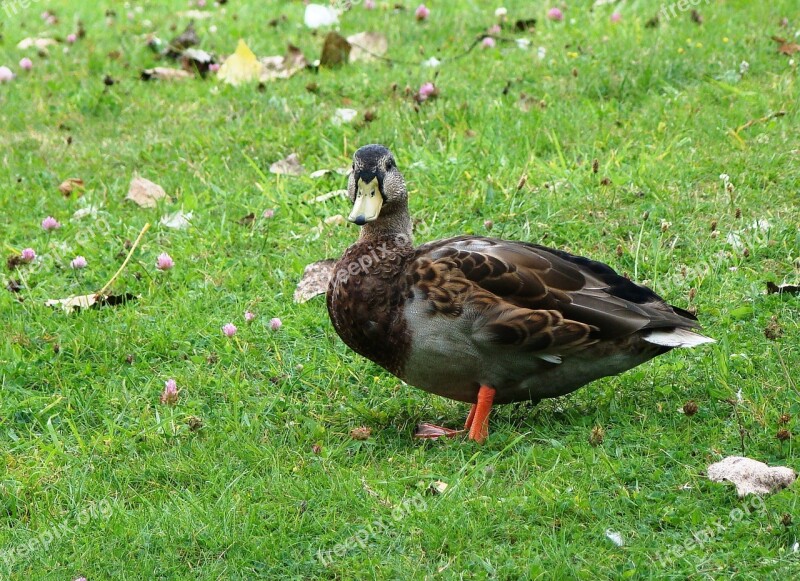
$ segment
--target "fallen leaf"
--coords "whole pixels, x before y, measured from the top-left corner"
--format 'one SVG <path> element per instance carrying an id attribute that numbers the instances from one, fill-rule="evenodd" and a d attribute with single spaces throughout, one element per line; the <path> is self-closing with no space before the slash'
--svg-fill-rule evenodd
<path id="1" fill-rule="evenodd" d="M 315 29 L 324 26 L 330 26 L 338 23 L 338 12 L 332 7 L 315 4 L 308 4 L 306 8 L 304 16 L 304 23 L 309 28 Z"/>
<path id="2" fill-rule="evenodd" d="M 353 428 L 350 432 L 351 437 L 356 440 L 366 440 L 370 437 L 371 433 L 371 429 L 368 427 L 356 427 L 358 428 Z"/>
<path id="3" fill-rule="evenodd" d="M 170 41 L 168 47 L 166 54 L 167 58 L 177 59 L 187 49 L 199 45 L 200 41 L 194 26 L 194 22 L 192 19 L 182 33 L 177 36 Z"/>
<path id="4" fill-rule="evenodd" d="M 335 110 L 332 120 L 333 124 L 338 126 L 344 124 L 352 122 L 356 117 L 358 113 L 355 109 L 341 108 Z"/>
<path id="5" fill-rule="evenodd" d="M 253 224 L 255 220 L 255 214 L 252 212 L 236 221 L 238 225 L 249 226 Z"/>
<path id="6" fill-rule="evenodd" d="M 29 263 L 19 254 L 12 254 L 7 258 L 6 265 L 8 270 L 12 270 L 20 266 Z"/>
<path id="7" fill-rule="evenodd" d="M 767 294 L 783 294 L 783 293 L 796 295 L 800 293 L 800 286 L 786 284 L 782 285 L 777 285 L 770 281 L 766 281 L 767 290 Z"/>
<path id="8" fill-rule="evenodd" d="M 327 225 L 342 225 L 346 223 L 345 219 L 340 213 L 335 215 L 331 216 L 324 219 L 324 223 Z"/>
<path id="9" fill-rule="evenodd" d="M 416 439 L 434 439 L 442 437 L 452 437 L 460 434 L 464 432 L 464 430 L 455 430 L 423 422 L 416 426 L 413 436 Z"/>
<path id="10" fill-rule="evenodd" d="M 58 187 L 59 191 L 66 197 L 69 197 L 76 190 L 84 190 L 84 183 L 82 179 L 78 178 L 66 178 Z"/>
<path id="11" fill-rule="evenodd" d="M 180 57 L 180 62 L 183 69 L 191 73 L 199 73 L 204 78 L 209 71 L 211 65 L 216 63 L 216 59 L 212 54 L 200 49 L 191 48 L 184 51 Z"/>
<path id="12" fill-rule="evenodd" d="M 307 61 L 304 55 L 300 49 L 293 45 L 288 44 L 286 56 L 279 56 L 265 57 L 260 60 L 262 67 L 259 79 L 263 82 L 279 79 L 289 78 L 307 66 Z"/>
<path id="13" fill-rule="evenodd" d="M 348 62 L 349 57 L 352 47 L 346 39 L 336 32 L 332 31 L 326 35 L 320 60 L 320 66 L 327 67 L 335 67 L 340 66 Z"/>
<path id="14" fill-rule="evenodd" d="M 315 197 L 312 203 L 318 203 L 326 201 L 335 197 L 346 197 L 348 193 L 347 189 L 339 189 L 341 190 L 336 190 L 323 194 L 319 195 Z"/>
<path id="15" fill-rule="evenodd" d="M 302 278 L 297 285 L 294 295 L 294 301 L 297 303 L 304 303 L 317 296 L 326 293 L 330 280 L 333 275 L 334 267 L 337 261 L 333 259 L 326 259 L 321 261 L 315 262 L 310 264 L 305 267 Z"/>
<path id="16" fill-rule="evenodd" d="M 515 22 L 515 29 L 520 32 L 533 31 L 537 22 L 537 18 L 531 18 L 527 19 L 520 19 Z"/>
<path id="17" fill-rule="evenodd" d="M 148 208 L 155 208 L 157 205 L 157 200 L 164 198 L 166 194 L 163 188 L 157 184 L 144 178 L 138 177 L 134 177 L 131 182 L 129 187 L 129 191 L 126 198 L 133 201 L 141 207 Z"/>
<path id="18" fill-rule="evenodd" d="M 352 63 L 360 61 L 369 61 L 383 56 L 388 51 L 388 40 L 383 34 L 371 32 L 363 32 L 349 36 L 346 40 L 351 45 L 351 49 L 348 60 Z"/>
<path id="19" fill-rule="evenodd" d="M 22 50 L 26 50 L 34 47 L 40 55 L 46 56 L 50 53 L 46 47 L 58 44 L 57 40 L 50 38 L 25 38 L 17 44 L 17 49 Z"/>
<path id="20" fill-rule="evenodd" d="M 270 165 L 269 172 L 276 174 L 292 175 L 297 176 L 304 174 L 305 169 L 300 162 L 299 157 L 296 153 L 292 153 L 284 159 L 277 161 Z"/>
<path id="21" fill-rule="evenodd" d="M 146 69 L 142 71 L 140 78 L 145 81 L 154 80 L 163 80 L 168 81 L 183 80 L 194 77 L 193 75 L 185 70 L 165 67 L 156 67 L 151 69 Z"/>
<path id="22" fill-rule="evenodd" d="M 789 467 L 771 467 L 761 462 L 746 457 L 730 456 L 709 466 L 707 472 L 709 479 L 715 482 L 731 481 L 735 484 L 739 497 L 743 497 L 749 494 L 767 494 L 775 492 L 792 484 L 798 475 Z"/>
<path id="23" fill-rule="evenodd" d="M 783 38 L 775 36 L 772 36 L 772 40 L 779 44 L 778 52 L 785 55 L 790 56 L 800 51 L 800 44 L 790 42 Z"/>
<path id="24" fill-rule="evenodd" d="M 243 40 L 240 39 L 237 46 L 235 53 L 227 58 L 221 66 L 217 74 L 218 78 L 229 84 L 236 86 L 242 83 L 258 81 L 262 71 L 262 65 L 258 60 L 256 56 Z"/>
<path id="25" fill-rule="evenodd" d="M 444 494 L 449 486 L 446 482 L 440 480 L 436 480 L 430 484 L 428 489 L 431 494 L 438 495 Z"/>
<path id="26" fill-rule="evenodd" d="M 772 340 L 777 340 L 782 337 L 783 333 L 784 333 L 783 329 L 778 321 L 777 316 L 773 315 L 770 321 L 767 326 L 764 330 L 765 338 Z"/>
<path id="27" fill-rule="evenodd" d="M 184 213 L 182 210 L 169 214 L 163 215 L 159 223 L 168 228 L 177 229 L 186 229 L 191 225 L 191 221 L 193 217 L 193 212 Z"/>
<path id="28" fill-rule="evenodd" d="M 59 305 L 66 313 L 71 313 L 77 310 L 103 306 L 114 306 L 128 302 L 136 299 L 137 297 L 130 293 L 124 293 L 120 295 L 104 295 L 97 293 L 86 295 L 74 296 L 63 299 L 52 299 L 45 302 L 46 306 L 58 307 Z"/>

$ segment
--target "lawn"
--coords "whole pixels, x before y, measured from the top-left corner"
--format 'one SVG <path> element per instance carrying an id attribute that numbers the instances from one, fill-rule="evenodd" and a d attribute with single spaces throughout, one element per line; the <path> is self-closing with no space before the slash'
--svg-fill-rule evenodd
<path id="1" fill-rule="evenodd" d="M 388 59 L 301 72 L 287 79 L 229 87 L 212 76 L 171 82 L 139 79 L 143 68 L 175 65 L 147 47 L 148 33 L 168 41 L 190 23 L 186 0 L 132 3 L 4 0 L 0 5 L 0 59 L 17 77 L 0 85 L 0 244 L 5 259 L 32 247 L 35 261 L 0 267 L 0 446 L 0 579 L 33 579 L 533 579 L 789 579 L 800 575 L 798 486 L 761 499 L 738 499 L 732 486 L 708 482 L 705 468 L 726 455 L 745 455 L 774 465 L 800 466 L 793 434 L 800 431 L 800 296 L 766 293 L 766 282 L 798 284 L 800 277 L 800 114 L 797 83 L 800 53 L 782 54 L 772 35 L 800 43 L 800 12 L 796 1 L 702 0 L 696 17 L 678 5 L 651 2 L 633 1 L 592 7 L 592 0 L 565 3 L 562 21 L 547 20 L 548 4 L 507 0 L 508 19 L 493 48 L 473 43 L 495 23 L 496 2 L 430 0 L 427 21 L 415 20 L 416 3 L 378 1 L 374 11 L 357 2 L 339 18 L 342 35 L 375 30 L 388 36 Z M 339 256 L 357 235 L 357 227 L 332 217 L 350 211 L 344 198 L 315 199 L 346 184 L 336 172 L 312 178 L 313 170 L 348 167 L 354 149 L 371 142 L 391 147 L 408 183 L 417 243 L 468 233 L 543 243 L 601 260 L 697 315 L 716 344 L 670 353 L 617 377 L 600 380 L 563 399 L 495 408 L 488 442 L 413 440 L 414 425 L 425 420 L 459 428 L 469 407 L 411 388 L 346 348 L 332 329 L 322 296 L 298 305 L 292 295 L 307 263 Z M 242 37 L 258 56 L 281 55 L 292 42 L 311 60 L 318 58 L 327 29 L 314 33 L 303 24 L 304 3 L 232 0 L 223 7 L 207 5 L 196 25 L 203 49 L 226 56 Z M 130 251 L 130 260 L 109 291 L 136 295 L 130 302 L 68 314 L 44 301 L 95 292 L 110 281 Z M 162 185 L 168 196 L 148 210 L 124 199 L 135 175 Z M 306 170 L 298 176 L 272 174 L 269 165 L 295 152 Z M 62 39 L 45 57 L 17 43 L 41 35 Z M 193 214 L 188 229 L 169 228 L 160 218 L 179 211 Z M 166 380 L 178 387 L 177 402 L 160 402 Z M 69 177 L 85 183 L 66 197 L 58 188 Z M 439 96 L 414 99 L 425 82 L 434 82 Z M 160 272 L 155 263 L 162 252 L 171 255 L 175 268 Z M 333 122 L 340 107 L 358 111 L 352 122 Z M 536 17 L 535 31 L 517 31 L 514 22 Z M 40 224 L 50 215 L 62 226 L 46 232 Z M 86 36 L 69 43 L 81 20 Z M 442 62 L 436 69 L 421 65 L 434 55 Z M 353 437 L 355 428 L 369 428 L 367 440 Z M 76 256 L 86 257 L 86 268 L 70 267 Z M 230 338 L 220 329 L 230 322 L 238 328 Z"/>

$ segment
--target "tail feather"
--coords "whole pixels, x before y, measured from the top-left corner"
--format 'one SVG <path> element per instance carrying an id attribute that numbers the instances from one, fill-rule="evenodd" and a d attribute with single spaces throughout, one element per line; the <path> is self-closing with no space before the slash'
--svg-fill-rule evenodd
<path id="1" fill-rule="evenodd" d="M 651 331 L 649 334 L 643 337 L 645 341 L 658 345 L 669 347 L 694 347 L 703 344 L 716 342 L 715 340 L 684 328 L 676 328 L 669 330 L 660 329 Z"/>

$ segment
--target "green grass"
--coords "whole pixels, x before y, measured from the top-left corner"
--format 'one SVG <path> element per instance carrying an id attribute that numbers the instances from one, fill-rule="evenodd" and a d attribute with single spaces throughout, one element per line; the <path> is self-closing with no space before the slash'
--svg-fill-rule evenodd
<path id="1" fill-rule="evenodd" d="M 800 574 L 797 486 L 756 503 L 737 499 L 732 487 L 707 482 L 704 469 L 722 456 L 743 454 L 771 463 L 798 467 L 796 444 L 776 439 L 781 414 L 791 414 L 786 430 L 799 431 L 800 306 L 797 297 L 764 294 L 765 282 L 799 282 L 800 153 L 797 69 L 768 37 L 794 37 L 800 16 L 794 0 L 701 2 L 702 26 L 683 13 L 653 29 L 644 25 L 661 6 L 641 1 L 622 5 L 622 22 L 610 24 L 611 6 L 590 10 L 591 1 L 571 2 L 563 23 L 545 21 L 546 4 L 508 0 L 510 19 L 534 16 L 541 21 L 527 52 L 505 42 L 442 64 L 436 78 L 440 98 L 417 106 L 408 95 L 436 73 L 415 63 L 460 54 L 494 19 L 495 3 L 431 1 L 432 17 L 422 26 L 407 12 L 352 10 L 341 17 L 343 34 L 379 29 L 389 37 L 389 56 L 404 64 L 362 64 L 236 89 L 209 79 L 169 84 L 139 81 L 139 70 L 159 64 L 144 42 L 148 31 L 168 39 L 187 24 L 185 0 L 141 3 L 145 10 L 129 22 L 121 3 L 31 2 L 10 18 L 0 6 L 0 61 L 20 74 L 14 82 L 0 85 L 0 243 L 5 257 L 33 246 L 38 263 L 1 273 L 25 287 L 18 295 L 0 288 L 0 471 L 0 577 L 14 579 L 88 579 L 484 578 L 791 578 Z M 560 400 L 495 409 L 489 441 L 481 447 L 462 440 L 422 443 L 410 438 L 415 424 L 424 420 L 459 426 L 467 407 L 414 390 L 346 349 L 331 328 L 322 298 L 297 306 L 291 295 L 306 263 L 340 255 L 358 233 L 352 225 L 324 225 L 324 218 L 349 211 L 340 198 L 312 205 L 314 196 L 345 186 L 342 176 L 307 177 L 313 169 L 345 167 L 356 147 L 375 141 L 392 148 L 409 184 L 418 242 L 465 233 L 485 234 L 484 220 L 493 220 L 492 235 L 544 243 L 608 262 L 683 307 L 693 307 L 717 345 L 669 354 L 618 377 L 602 380 Z M 205 49 L 228 54 L 242 36 L 258 55 L 281 54 L 289 41 L 316 59 L 323 39 L 302 27 L 302 2 L 232 2 L 197 24 Z M 140 296 L 136 302 L 69 315 L 43 306 L 44 300 L 97 291 L 112 275 L 146 221 L 154 224 L 113 288 Z M 80 17 L 88 35 L 65 52 L 58 45 L 27 74 L 19 70 L 18 40 L 44 32 L 67 36 Z M 135 173 L 163 185 L 171 199 L 153 211 L 122 201 Z M 308 174 L 294 178 L 269 174 L 268 165 L 292 152 L 300 154 Z M 163 214 L 181 209 L 195 213 L 192 228 L 178 232 L 157 224 Z M 86 180 L 84 197 L 63 198 L 56 186 L 70 176 Z M 181 397 L 174 408 L 158 403 L 165 379 L 176 378 Z M 358 109 L 359 122 L 337 127 L 329 120 L 339 106 Z M 275 218 L 242 227 L 236 220 L 275 207 Z M 176 261 L 174 271 L 156 273 L 155 258 L 166 250 Z M 98 206 L 100 219 L 70 217 L 88 203 Z M 38 225 L 50 214 L 64 225 L 49 236 Z M 61 23 L 49 28 L 38 16 L 46 7 L 56 11 Z M 784 334 L 770 341 L 763 330 L 775 316 Z M 368 441 L 352 440 L 351 428 L 371 427 Z M 68 261 L 80 253 L 90 264 L 74 273 Z M 692 418 L 677 411 L 690 399 L 700 408 Z M 427 492 L 437 479 L 450 485 L 443 496 Z M 232 340 L 219 331 L 229 321 L 240 328 Z M 596 425 L 606 434 L 597 447 L 588 441 Z M 526 113 L 517 106 L 523 92 L 534 104 Z M 620 532 L 625 544 L 617 548 L 605 531 Z M 735 129 L 780 110 L 782 117 Z M 245 308 L 259 315 L 250 326 L 242 321 Z M 719 176 L 725 172 L 736 188 L 727 193 Z M 277 334 L 267 324 L 272 316 L 285 323 Z M 112 6 L 119 15 L 109 26 L 103 13 Z"/>

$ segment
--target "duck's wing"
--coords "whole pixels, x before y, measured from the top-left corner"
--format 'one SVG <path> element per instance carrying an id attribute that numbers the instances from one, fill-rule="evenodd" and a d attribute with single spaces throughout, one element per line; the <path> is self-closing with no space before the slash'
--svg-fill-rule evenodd
<path id="1" fill-rule="evenodd" d="M 660 330 L 667 335 L 699 326 L 694 316 L 668 304 L 651 290 L 628 280 L 603 263 L 532 244 L 479 237 L 463 236 L 419 246 L 408 268 L 409 285 L 428 301 L 430 314 L 449 315 L 472 314 L 481 324 L 481 331 L 494 342 L 521 345 L 531 349 L 554 352 L 561 348 L 578 347 L 602 340 L 623 337 L 644 330 Z"/>

